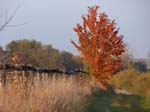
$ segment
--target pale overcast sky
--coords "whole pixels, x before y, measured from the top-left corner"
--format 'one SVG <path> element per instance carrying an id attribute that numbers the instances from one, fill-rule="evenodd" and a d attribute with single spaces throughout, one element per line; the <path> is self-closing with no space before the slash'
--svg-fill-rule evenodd
<path id="1" fill-rule="evenodd" d="M 73 30 L 73 27 L 77 24 L 75 23 L 81 22 L 81 15 L 87 13 L 87 6 L 98 5 L 101 7 L 100 12 L 106 12 L 111 19 L 115 19 L 122 35 L 124 35 L 124 40 L 134 52 L 135 57 L 146 57 L 147 53 L 150 48 L 150 0 L 0 0 L 0 13 L 7 11 L 10 16 L 19 4 L 20 8 L 17 13 L 11 24 L 18 24 L 26 22 L 27 24 L 18 27 L 8 28 L 4 31 L 0 32 L 0 45 L 4 46 L 9 42 L 13 40 L 26 38 L 30 39 L 33 38 L 47 44 L 50 43 L 56 48 L 69 51 L 75 54 L 78 54 L 76 50 L 70 43 L 70 39 L 76 39 L 76 35 Z"/>

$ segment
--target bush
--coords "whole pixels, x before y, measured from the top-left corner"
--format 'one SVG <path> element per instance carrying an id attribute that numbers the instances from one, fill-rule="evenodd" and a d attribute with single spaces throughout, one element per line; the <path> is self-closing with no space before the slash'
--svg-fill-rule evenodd
<path id="1" fill-rule="evenodd" d="M 111 83 L 117 87 L 121 88 L 122 87 L 126 87 L 124 88 L 130 89 L 133 85 L 133 81 L 138 77 L 139 73 L 139 72 L 134 69 L 126 69 L 128 70 L 124 70 L 115 75 L 113 79 L 112 78 Z"/>
<path id="2" fill-rule="evenodd" d="M 150 94 L 150 73 L 143 73 L 136 70 L 132 68 L 128 68 L 130 69 L 124 70 L 115 75 L 113 79 L 111 80 L 111 84 L 118 88 L 123 88 L 128 90 L 136 94 Z"/>
<path id="3" fill-rule="evenodd" d="M 150 73 L 142 73 L 142 74 L 138 76 L 136 80 L 134 82 L 134 86 L 133 91 L 137 93 L 144 94 L 145 93 L 146 94 L 150 94 Z"/>

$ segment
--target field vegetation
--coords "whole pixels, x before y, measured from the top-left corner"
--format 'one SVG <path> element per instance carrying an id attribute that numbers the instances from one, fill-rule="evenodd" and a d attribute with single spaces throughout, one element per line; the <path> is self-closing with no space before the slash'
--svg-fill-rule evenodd
<path id="1" fill-rule="evenodd" d="M 123 88 L 130 91 L 134 94 L 149 94 L 150 96 L 150 72 L 141 72 L 133 68 L 129 68 L 129 69 L 121 71 L 122 72 L 117 73 L 111 81 L 112 85 L 113 85 L 118 88 Z"/>
<path id="2" fill-rule="evenodd" d="M 58 79 L 58 77 L 52 80 L 50 79 L 43 82 L 34 86 L 33 85 L 29 85 L 29 82 L 27 87 L 22 86 L 24 85 L 17 84 L 12 86 L 12 84 L 6 86 L 8 87 L 0 93 L 2 93 L 0 99 L 0 112 L 87 112 L 87 109 L 90 103 L 89 100 L 89 98 L 91 94 L 92 84 L 86 83 L 81 80 L 80 81 L 73 78 L 74 79 L 69 78 L 65 78 L 61 76 Z"/>
<path id="3" fill-rule="evenodd" d="M 26 80 L 27 84 L 14 82 L 8 84 L 4 87 L 0 88 L 0 112 L 150 112 L 150 61 L 137 60 L 129 54 L 125 52 L 126 48 L 126 45 L 123 40 L 123 36 L 119 35 L 119 31 L 116 27 L 115 19 L 110 21 L 106 13 L 97 14 L 98 6 L 93 6 L 89 7 L 87 15 L 82 17 L 84 23 L 77 24 L 74 30 L 77 34 L 78 39 L 78 43 L 72 40 L 71 42 L 79 52 L 81 56 L 76 56 L 70 53 L 65 51 L 61 51 L 57 49 L 53 48 L 51 44 L 45 45 L 33 39 L 31 40 L 23 39 L 25 40 L 14 40 L 7 44 L 5 48 L 1 47 L 0 50 L 0 64 L 4 65 L 9 64 L 11 65 L 32 64 L 32 66 L 39 68 L 49 69 L 54 69 L 64 71 L 66 71 L 61 73 L 69 72 L 75 74 L 71 75 L 67 74 L 67 78 L 62 76 L 57 77 L 44 79 L 38 83 L 34 84 L 29 80 Z M 1 70 L 2 70 L 0 79 L 6 79 L 6 77 L 1 77 L 7 75 L 5 70 L 7 66 L 1 66 Z M 74 73 L 75 70 L 79 70 L 84 71 L 81 73 L 88 73 L 81 77 Z M 7 27 L 8 21 L 7 24 L 0 29 L 0 30 Z M 51 74 L 52 77 L 56 74 Z"/>

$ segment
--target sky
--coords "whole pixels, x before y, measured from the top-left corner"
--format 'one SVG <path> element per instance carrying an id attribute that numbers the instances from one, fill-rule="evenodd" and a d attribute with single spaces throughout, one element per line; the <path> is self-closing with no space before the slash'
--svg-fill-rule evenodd
<path id="1" fill-rule="evenodd" d="M 18 6 L 20 7 L 17 11 L 17 13 L 13 19 L 10 24 L 13 25 L 26 23 L 24 25 L 16 27 L 11 27 L 7 28 L 3 31 L 0 32 L 0 46 L 4 46 L 8 43 L 13 40 L 24 39 L 35 39 L 45 44 L 52 44 L 54 48 L 57 48 L 61 50 L 65 50 L 73 53 L 74 54 L 78 54 L 77 50 L 73 46 L 70 42 L 71 38 L 72 39 L 77 41 L 77 36 L 73 29 L 77 23 L 82 23 L 81 16 L 87 13 L 88 6 L 99 5 L 100 7 L 98 14 L 105 11 L 111 20 L 116 19 L 117 27 L 120 28 L 120 34 L 124 36 L 124 40 L 128 45 L 132 52 L 133 50 L 133 55 L 138 58 L 145 58 L 150 47 L 150 0 L 0 0 L 0 14 L 7 12 L 7 16 L 11 15 Z M 0 24 L 5 20 L 5 16 L 0 20 Z"/>

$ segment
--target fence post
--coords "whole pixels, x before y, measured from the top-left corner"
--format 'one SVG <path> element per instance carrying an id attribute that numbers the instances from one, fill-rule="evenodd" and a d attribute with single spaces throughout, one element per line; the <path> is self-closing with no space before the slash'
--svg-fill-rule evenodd
<path id="1" fill-rule="evenodd" d="M 30 75 L 31 85 L 35 86 L 34 85 L 34 72 L 32 71 L 30 71 Z"/>
<path id="2" fill-rule="evenodd" d="M 24 73 L 25 78 L 24 81 L 25 88 L 29 87 L 28 86 L 28 82 L 29 76 L 28 71 L 25 67 L 24 71 L 25 75 Z"/>
<path id="3" fill-rule="evenodd" d="M 25 70 L 22 70 L 21 77 L 21 82 L 23 85 L 25 78 Z"/>
<path id="4" fill-rule="evenodd" d="M 2 78 L 1 76 L 2 82 L 2 89 L 5 89 L 6 85 L 6 65 L 5 63 L 2 67 Z"/>
<path id="5" fill-rule="evenodd" d="M 71 83 L 73 83 L 73 75 L 71 73 Z"/>
<path id="6" fill-rule="evenodd" d="M 5 63 L 2 67 L 1 81 L 1 85 L 2 83 L 1 88 L 1 93 L 0 98 L 1 96 L 0 100 L 1 99 L 0 103 L 0 107 L 2 105 L 4 100 L 5 100 L 5 96 L 6 84 L 6 65 Z"/>

